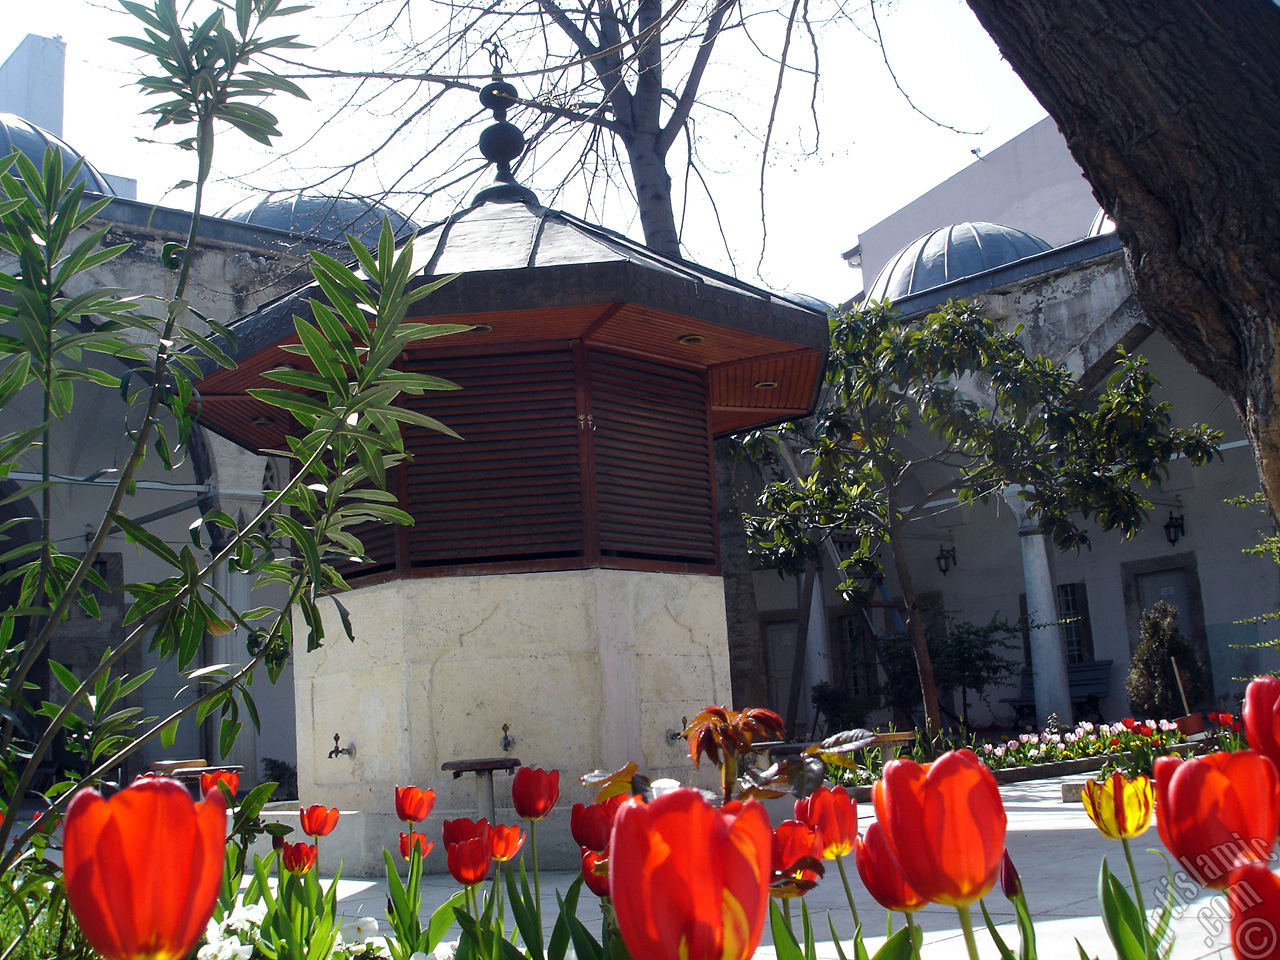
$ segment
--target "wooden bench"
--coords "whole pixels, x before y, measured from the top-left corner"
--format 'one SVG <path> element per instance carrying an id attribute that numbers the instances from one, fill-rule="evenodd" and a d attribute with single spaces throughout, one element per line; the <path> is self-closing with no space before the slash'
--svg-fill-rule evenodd
<path id="1" fill-rule="evenodd" d="M 1112 660 L 1069 663 L 1067 667 L 1070 695 L 1074 716 L 1073 721 L 1092 719 L 1098 722 L 1104 721 L 1100 711 L 1101 701 L 1109 694 Z M 1021 677 L 1021 685 L 1019 697 L 1003 698 L 1000 702 L 1009 704 L 1014 709 L 1014 726 L 1034 725 L 1036 721 L 1033 676 L 1031 670 L 1023 670 Z"/>
<path id="2" fill-rule="evenodd" d="M 895 759 L 903 748 L 913 747 L 916 737 L 915 731 L 902 731 L 900 732 L 876 733 L 873 741 L 867 746 L 881 748 L 883 760 Z M 753 744 L 752 751 L 766 754 L 771 763 L 784 756 L 797 756 L 813 745 L 813 741 L 766 741 Z"/>

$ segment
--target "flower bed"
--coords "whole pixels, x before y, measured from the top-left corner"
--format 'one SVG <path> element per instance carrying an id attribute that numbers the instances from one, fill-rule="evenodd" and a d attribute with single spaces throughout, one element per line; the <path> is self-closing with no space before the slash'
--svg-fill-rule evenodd
<path id="1" fill-rule="evenodd" d="M 597 790 L 595 803 L 574 805 L 570 829 L 583 850 L 582 875 L 557 899 L 561 909 L 544 939 L 535 830 L 559 800 L 559 772 L 522 767 L 513 780 L 513 805 L 527 828 L 461 820 L 444 822 L 445 861 L 461 890 L 422 922 L 422 863 L 433 847 L 416 827 L 433 809 L 430 789 L 397 788 L 393 807 L 409 830 L 386 856 L 389 896 L 386 919 L 364 918 L 350 925 L 344 940 L 333 883 L 325 890 L 318 880 L 319 841 L 332 830 L 340 814 L 319 804 L 300 811 L 304 839 L 247 866 L 242 857 L 270 791 L 259 787 L 235 809 L 231 844 L 211 830 L 234 795 L 235 782 L 211 781 L 198 804 L 171 780 L 146 778 L 107 800 L 86 789 L 69 806 L 65 834 L 66 896 L 90 943 L 108 960 L 179 959 L 198 946 L 199 960 L 342 960 L 356 956 L 424 960 L 437 949 L 463 960 L 566 960 L 571 949 L 582 960 L 749 960 L 769 919 L 778 960 L 814 960 L 814 935 L 804 898 L 836 865 L 857 927 L 852 955 L 869 960 L 918 958 L 923 936 L 912 915 L 928 902 L 956 907 L 970 960 L 979 956 L 970 909 L 977 902 L 1002 960 L 1035 956 L 1035 930 L 1004 842 L 1007 820 L 988 750 L 955 749 L 925 765 L 904 758 L 887 763 L 871 794 L 876 818 L 860 836 L 855 808 L 846 788 L 821 785 L 826 766 L 818 755 L 790 757 L 764 771 L 746 765 L 754 740 L 776 736 L 782 721 L 769 711 L 707 708 L 685 732 L 695 764 L 711 761 L 721 773 L 719 797 L 671 783 L 650 783 L 634 766 L 582 778 Z M 1145 907 L 1128 841 L 1156 822 L 1161 839 L 1186 878 L 1228 894 L 1236 955 L 1258 960 L 1241 931 L 1280 927 L 1280 884 L 1268 869 L 1280 823 L 1280 679 L 1261 678 L 1250 685 L 1245 724 L 1252 749 L 1220 749 L 1187 760 L 1170 754 L 1182 740 L 1164 725 L 1130 722 L 1008 742 L 1002 757 L 1069 749 L 1085 752 L 1054 764 L 1152 765 L 1155 777 L 1115 772 L 1084 787 L 1084 809 L 1104 836 L 1121 842 L 1131 885 L 1102 865 L 1099 878 L 1101 926 L 1120 960 L 1153 960 L 1170 955 L 1172 900 Z M 850 855 L 871 897 L 904 919 L 872 958 L 866 951 L 844 861 Z M 997 885 L 1014 906 L 1021 945 L 1016 952 L 1005 944 L 982 902 Z M 603 943 L 575 916 L 583 886 L 602 899 Z M 793 818 L 772 825 L 760 799 L 796 794 Z M 827 751 L 855 753 L 869 741 L 852 733 Z M 1227 746 L 1241 746 L 1230 718 L 1218 722 Z M 1047 767 L 1043 764 L 997 771 L 1007 776 Z"/>

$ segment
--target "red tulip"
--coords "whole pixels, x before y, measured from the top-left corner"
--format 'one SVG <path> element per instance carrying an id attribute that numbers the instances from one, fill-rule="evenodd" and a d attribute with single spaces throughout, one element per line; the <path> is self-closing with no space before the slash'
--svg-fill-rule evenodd
<path id="1" fill-rule="evenodd" d="M 459 818 L 452 820 L 445 820 L 442 824 L 442 841 L 446 847 L 471 839 L 483 839 L 487 844 L 490 826 L 486 818 L 474 822 L 468 818 Z"/>
<path id="2" fill-rule="evenodd" d="M 518 815 L 526 820 L 538 820 L 546 817 L 551 811 L 559 797 L 559 770 L 545 771 L 539 768 L 521 767 L 515 773 L 512 785 L 512 794 L 513 804 Z"/>
<path id="3" fill-rule="evenodd" d="M 581 865 L 581 870 L 584 882 L 588 889 L 599 897 L 609 896 L 609 883 L 608 858 L 592 850 L 583 847 Z"/>
<path id="4" fill-rule="evenodd" d="M 915 912 L 927 903 L 905 880 L 880 823 L 874 820 L 867 828 L 863 836 L 855 839 L 855 856 L 858 873 L 869 893 L 879 904 L 889 910 L 906 913 Z"/>
<path id="5" fill-rule="evenodd" d="M 821 874 L 815 867 L 820 867 L 822 848 L 818 831 L 813 826 L 795 819 L 781 822 L 773 833 L 772 856 L 773 878 L 770 891 L 773 895 L 784 898 L 802 896 L 815 886 Z"/>
<path id="6" fill-rule="evenodd" d="M 614 818 L 619 807 L 629 799 L 627 794 L 619 794 L 602 802 L 589 805 L 575 803 L 571 809 L 570 828 L 573 837 L 580 847 L 598 852 L 605 852 L 608 848 L 609 838 Z"/>
<path id="7" fill-rule="evenodd" d="M 767 913 L 772 853 L 772 835 L 767 814 L 758 800 L 716 810 L 695 790 L 681 789 L 662 795 L 649 804 L 627 803 L 616 814 L 610 849 L 609 889 L 621 935 L 632 956 L 653 960 L 745 960 L 753 954 L 759 942 Z"/>
<path id="8" fill-rule="evenodd" d="M 426 835 L 420 832 L 399 833 L 399 849 L 402 857 L 406 860 L 410 859 L 410 854 L 413 848 L 417 848 L 423 858 L 434 848 L 434 843 L 427 840 Z"/>
<path id="9" fill-rule="evenodd" d="M 465 886 L 472 886 L 485 880 L 489 875 L 491 861 L 489 843 L 487 839 L 475 838 L 457 842 L 446 847 L 447 867 L 454 879 Z"/>
<path id="10" fill-rule="evenodd" d="M 1280 824 L 1280 805 L 1277 798 L 1280 776 L 1271 761 L 1256 751 L 1244 750 L 1231 753 L 1219 752 L 1187 760 L 1169 756 L 1157 758 L 1155 765 L 1157 829 L 1163 842 L 1185 870 L 1198 884 L 1220 890 L 1226 889 L 1228 872 L 1248 861 L 1267 861 Z"/>
<path id="11" fill-rule="evenodd" d="M 950 751 L 931 764 L 921 765 L 903 758 L 886 763 L 882 779 L 875 784 L 873 799 L 877 817 L 908 884 L 928 901 L 963 907 L 984 896 L 996 882 L 1005 845 L 1006 816 L 993 773 L 969 750 Z"/>
<path id="12" fill-rule="evenodd" d="M 1252 680 L 1247 688 L 1242 718 L 1247 741 L 1253 750 L 1267 757 L 1280 768 L 1280 677 L 1262 676 Z"/>
<path id="13" fill-rule="evenodd" d="M 846 855 L 853 851 L 858 832 L 856 803 L 850 798 L 844 785 L 833 789 L 823 786 L 809 797 L 795 802 L 795 818 L 816 828 L 819 833 L 822 849 L 822 859 L 834 859 Z"/>
<path id="14" fill-rule="evenodd" d="M 315 867 L 317 860 L 317 845 L 303 842 L 293 843 L 285 842 L 282 846 L 281 858 L 284 869 L 293 874 L 305 874 Z"/>
<path id="15" fill-rule="evenodd" d="M 414 786 L 401 787 L 395 786 L 395 807 L 398 818 L 403 822 L 418 823 L 425 819 L 431 812 L 434 806 L 436 798 L 434 790 L 421 788 Z"/>
<path id="16" fill-rule="evenodd" d="M 1277 936 L 1280 925 L 1280 879 L 1263 863 L 1250 863 L 1236 868 L 1230 873 L 1227 887 L 1231 918 L 1231 946 L 1236 957 L 1242 960 L 1274 960 L 1280 952 L 1280 941 Z"/>
<path id="17" fill-rule="evenodd" d="M 225 846 L 226 804 L 220 791 L 211 791 L 202 802 L 194 802 L 185 788 L 173 779 L 142 779 L 106 800 L 94 789 L 83 789 L 73 797 L 66 812 L 63 859 L 67 900 L 89 942 L 107 960 L 178 960 L 191 952 L 211 917 L 221 884 Z"/>
<path id="18" fill-rule="evenodd" d="M 202 773 L 200 779 L 200 791 L 203 796 L 212 789 L 216 789 L 219 783 L 225 784 L 231 796 L 235 796 L 238 790 L 239 782 L 239 775 L 236 771 L 224 770 L 218 770 L 210 772 Z"/>
<path id="19" fill-rule="evenodd" d="M 518 825 L 495 825 L 490 828 L 489 837 L 489 845 L 492 858 L 499 861 L 510 861 L 519 851 L 527 837 Z"/>
<path id="20" fill-rule="evenodd" d="M 335 808 L 327 808 L 320 804 L 316 804 L 300 810 L 301 828 L 304 833 L 312 837 L 318 838 L 326 836 L 334 829 L 339 818 L 339 810 Z"/>

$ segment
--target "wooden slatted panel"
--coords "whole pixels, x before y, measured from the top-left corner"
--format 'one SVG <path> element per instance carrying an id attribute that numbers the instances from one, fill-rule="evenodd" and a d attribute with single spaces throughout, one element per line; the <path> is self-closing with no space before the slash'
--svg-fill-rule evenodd
<path id="1" fill-rule="evenodd" d="M 404 405 L 437 418 L 463 436 L 462 441 L 416 427 L 406 427 L 406 439 L 416 458 L 406 469 L 406 509 L 416 518 L 409 542 L 409 561 L 416 568 L 579 557 L 584 553 L 582 488 L 579 466 L 579 442 L 572 355 L 568 347 L 550 352 L 429 360 L 422 361 L 424 371 L 455 381 L 461 391 L 435 392 L 405 399 Z"/>
<path id="2" fill-rule="evenodd" d="M 712 476 L 708 450 L 706 390 L 701 374 L 601 351 L 590 352 L 591 411 L 595 425 L 593 437 L 600 550 L 606 561 L 609 556 L 714 566 L 717 558 Z"/>

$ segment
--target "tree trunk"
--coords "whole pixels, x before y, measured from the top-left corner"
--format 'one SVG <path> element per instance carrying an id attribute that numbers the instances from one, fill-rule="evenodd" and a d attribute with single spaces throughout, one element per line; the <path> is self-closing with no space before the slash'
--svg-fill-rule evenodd
<path id="1" fill-rule="evenodd" d="M 768 705 L 767 666 L 755 598 L 753 564 L 748 554 L 741 510 L 733 483 L 733 460 L 726 441 L 717 441 L 714 447 L 720 555 L 725 600 L 732 699 L 735 709 Z"/>
<path id="2" fill-rule="evenodd" d="M 1280 324 L 1272 322 L 1280 311 L 1280 116 L 1280 9 L 1270 0 L 1072 0 L 967 0 L 1008 61 L 1059 126 L 1100 203 L 1113 218 L 1127 253 L 1136 295 L 1149 320 L 1197 370 L 1221 388 L 1234 403 L 1252 442 L 1263 487 L 1274 513 L 1280 514 Z"/>
<path id="3" fill-rule="evenodd" d="M 912 578 L 908 565 L 902 538 L 897 530 L 890 532 L 888 541 L 906 612 L 905 626 L 915 657 L 925 715 L 927 740 L 932 744 L 937 744 L 942 728 L 941 711 L 931 658 Z"/>
<path id="4" fill-rule="evenodd" d="M 628 137 L 624 141 L 631 169 L 645 243 L 649 247 L 667 256 L 681 257 L 679 237 L 675 222 L 671 189 L 671 179 L 666 169 L 665 157 L 659 154 L 649 142 L 656 139 L 658 131 Z"/>

